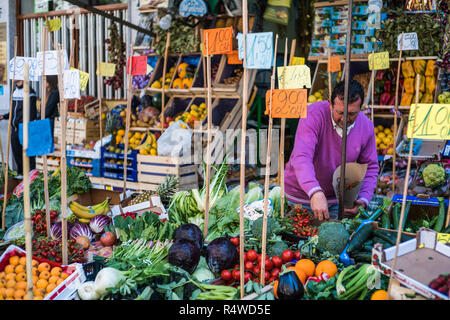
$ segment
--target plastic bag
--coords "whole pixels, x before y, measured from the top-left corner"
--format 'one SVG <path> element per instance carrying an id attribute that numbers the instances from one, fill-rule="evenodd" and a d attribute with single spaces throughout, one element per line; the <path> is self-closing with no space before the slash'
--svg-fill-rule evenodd
<path id="1" fill-rule="evenodd" d="M 179 120 L 170 125 L 163 133 L 158 140 L 157 152 L 159 156 L 183 157 L 187 157 L 191 155 L 191 146 L 192 132 L 186 124 L 183 121 Z"/>

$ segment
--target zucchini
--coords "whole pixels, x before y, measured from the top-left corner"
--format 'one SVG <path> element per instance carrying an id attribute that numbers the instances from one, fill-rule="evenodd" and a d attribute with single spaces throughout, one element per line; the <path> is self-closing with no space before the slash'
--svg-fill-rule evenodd
<path id="1" fill-rule="evenodd" d="M 396 241 L 395 241 L 389 236 L 385 233 L 380 230 L 376 229 L 378 230 L 374 230 L 374 236 L 378 238 L 382 239 L 387 242 L 391 244 L 391 245 L 395 245 Z"/>
<path id="2" fill-rule="evenodd" d="M 371 238 L 373 230 L 373 227 L 371 223 L 366 223 L 366 224 L 362 226 L 354 233 L 349 241 L 348 245 L 347 252 L 357 251 L 363 248 L 364 245 L 367 240 Z"/>
<path id="3" fill-rule="evenodd" d="M 357 252 L 357 253 L 352 254 L 352 258 L 357 262 L 361 262 L 370 263 L 372 259 L 372 255 L 371 251 L 370 253 L 361 252 Z"/>
<path id="4" fill-rule="evenodd" d="M 385 210 L 381 217 L 381 222 L 382 228 L 389 229 L 390 227 L 390 217 L 388 212 L 386 211 Z"/>
<path id="5" fill-rule="evenodd" d="M 384 230 L 377 229 L 377 234 L 381 233 L 383 234 L 391 239 L 391 243 L 393 241 L 394 245 L 396 242 L 397 238 L 397 234 L 396 232 L 392 232 Z M 413 237 L 406 235 L 402 233 L 401 236 L 401 242 L 404 242 L 409 240 L 413 238 Z"/>
<path id="6" fill-rule="evenodd" d="M 402 225 L 402 230 L 404 230 L 407 219 L 407 217 L 411 207 L 411 201 L 407 201 L 405 205 L 404 217 Z"/>
<path id="7" fill-rule="evenodd" d="M 439 204 L 439 211 L 438 218 L 434 227 L 434 230 L 437 232 L 441 232 L 445 222 L 445 203 L 444 198 L 440 197 L 438 198 Z"/>
<path id="8" fill-rule="evenodd" d="M 399 205 L 401 204 L 397 203 L 396 203 L 393 208 L 393 227 L 396 231 L 398 229 L 399 225 L 399 212 L 400 214 Z"/>
<path id="9" fill-rule="evenodd" d="M 386 241 L 383 239 L 376 237 L 374 237 L 373 240 L 374 244 L 378 243 L 382 244 L 384 249 L 392 247 L 392 244 L 391 243 Z"/>

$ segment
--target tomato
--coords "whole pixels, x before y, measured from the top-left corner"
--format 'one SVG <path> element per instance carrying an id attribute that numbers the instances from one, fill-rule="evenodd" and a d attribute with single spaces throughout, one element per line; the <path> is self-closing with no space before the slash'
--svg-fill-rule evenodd
<path id="1" fill-rule="evenodd" d="M 239 239 L 238 237 L 234 237 L 229 240 L 236 246 L 239 246 Z"/>
<path id="2" fill-rule="evenodd" d="M 271 274 L 267 271 L 265 271 L 265 278 L 264 276 L 265 280 L 266 281 L 267 281 L 271 278 Z"/>
<path id="3" fill-rule="evenodd" d="M 259 254 L 257 260 L 259 264 L 261 264 L 262 258 L 262 254 Z M 267 254 L 266 255 L 265 260 L 269 258 Z"/>
<path id="4" fill-rule="evenodd" d="M 245 264 L 245 270 L 249 270 L 249 271 L 253 270 L 254 266 L 253 262 L 249 261 L 248 260 Z"/>
<path id="5" fill-rule="evenodd" d="M 272 276 L 271 276 L 269 280 L 267 281 L 271 282 L 275 281 L 277 278 Z"/>
<path id="6" fill-rule="evenodd" d="M 256 260 L 258 256 L 257 252 L 254 250 L 249 250 L 246 254 L 246 256 L 248 261 L 252 261 L 252 262 Z"/>
<path id="7" fill-rule="evenodd" d="M 240 278 L 240 271 L 238 270 L 233 270 L 231 274 L 232 274 L 232 278 L 236 281 L 238 281 Z"/>
<path id="8" fill-rule="evenodd" d="M 226 269 L 222 270 L 221 274 L 221 278 L 226 281 L 228 281 L 232 279 L 232 275 L 230 271 Z"/>
<path id="9" fill-rule="evenodd" d="M 247 257 L 247 253 L 245 251 L 243 255 L 244 263 L 248 261 Z M 239 249 L 238 252 L 239 254 Z"/>
<path id="10" fill-rule="evenodd" d="M 294 253 L 294 257 L 296 260 L 300 260 L 301 259 L 301 255 L 300 251 L 295 251 Z"/>
<path id="11" fill-rule="evenodd" d="M 279 268 L 282 266 L 283 262 L 281 258 L 277 256 L 273 256 L 275 257 L 272 257 L 272 262 L 274 266 L 274 267 Z"/>
<path id="12" fill-rule="evenodd" d="M 255 266 L 254 265 L 253 272 L 255 275 L 259 275 L 261 272 L 261 265 L 259 264 Z"/>
<path id="13" fill-rule="evenodd" d="M 294 253 L 290 250 L 288 249 L 283 251 L 282 256 L 281 258 L 284 263 L 292 261 L 294 257 Z"/>
<path id="14" fill-rule="evenodd" d="M 271 273 L 271 276 L 277 278 L 279 276 L 280 270 L 279 268 L 274 268 Z"/>
<path id="15" fill-rule="evenodd" d="M 247 283 L 249 281 L 253 279 L 253 278 L 250 272 L 245 272 L 244 275 L 244 283 Z"/>
<path id="16" fill-rule="evenodd" d="M 266 259 L 265 262 L 265 270 L 270 271 L 273 269 L 273 263 L 270 259 Z"/>

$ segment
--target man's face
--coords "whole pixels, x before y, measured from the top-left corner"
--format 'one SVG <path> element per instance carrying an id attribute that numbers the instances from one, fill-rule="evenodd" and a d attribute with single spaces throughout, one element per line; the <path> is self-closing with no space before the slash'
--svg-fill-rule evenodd
<path id="1" fill-rule="evenodd" d="M 16 86 L 20 87 L 23 86 L 23 81 L 21 80 L 16 80 L 15 82 Z"/>
<path id="2" fill-rule="evenodd" d="M 332 114 L 333 119 L 337 124 L 339 127 L 343 128 L 344 115 L 344 101 L 342 100 L 338 97 L 336 97 L 334 101 L 334 104 L 330 106 Z M 348 104 L 348 109 L 347 126 L 349 126 L 353 124 L 357 117 L 360 111 L 361 100 L 359 97 L 358 100 L 350 104 Z"/>

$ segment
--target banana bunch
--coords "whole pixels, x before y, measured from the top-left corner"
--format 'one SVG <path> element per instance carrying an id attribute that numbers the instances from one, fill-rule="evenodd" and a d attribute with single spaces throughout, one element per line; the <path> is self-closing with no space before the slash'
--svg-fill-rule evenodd
<path id="1" fill-rule="evenodd" d="M 93 206 L 85 206 L 80 204 L 75 201 L 70 201 L 69 207 L 73 213 L 77 216 L 78 220 L 83 223 L 89 223 L 91 219 L 97 215 L 106 215 L 109 211 L 109 203 L 112 198 L 108 197 L 103 202 Z"/>

